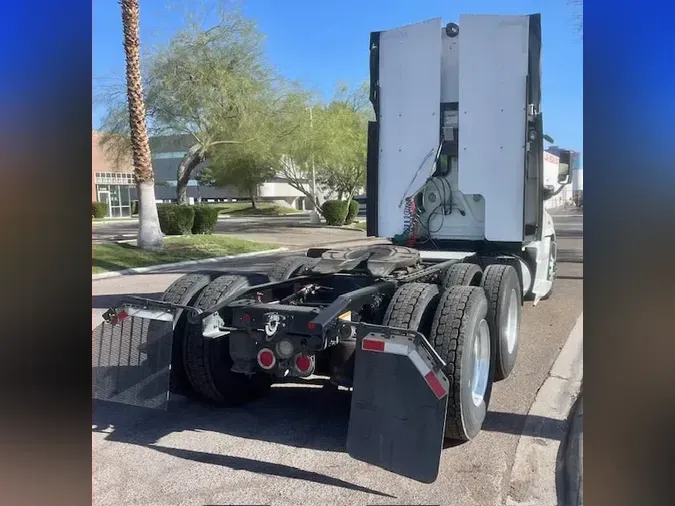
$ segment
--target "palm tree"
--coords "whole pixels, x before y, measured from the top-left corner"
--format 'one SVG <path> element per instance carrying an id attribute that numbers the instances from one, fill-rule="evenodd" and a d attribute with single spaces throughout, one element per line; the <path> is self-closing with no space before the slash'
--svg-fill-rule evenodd
<path id="1" fill-rule="evenodd" d="M 139 7 L 138 0 L 120 0 L 122 14 L 126 68 L 127 97 L 130 127 L 130 138 L 132 150 L 134 169 L 134 176 L 138 192 L 139 206 L 139 225 L 137 239 L 138 248 L 155 250 L 163 248 L 163 236 L 160 228 L 155 198 L 154 181 L 149 142 L 146 123 L 146 115 L 141 80 L 140 62 Z"/>

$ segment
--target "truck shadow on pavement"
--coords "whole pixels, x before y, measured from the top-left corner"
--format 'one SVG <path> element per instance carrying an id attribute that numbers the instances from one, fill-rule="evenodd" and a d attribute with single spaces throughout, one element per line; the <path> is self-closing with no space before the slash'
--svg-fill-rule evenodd
<path id="1" fill-rule="evenodd" d="M 235 456 L 156 445 L 158 441 L 169 434 L 183 432 L 213 432 L 247 439 L 271 442 L 296 447 L 312 448 L 321 451 L 344 452 L 345 448 L 349 411 L 350 395 L 347 391 L 317 388 L 317 382 L 309 380 L 304 387 L 284 386 L 274 387 L 269 397 L 241 408 L 228 409 L 212 407 L 177 396 L 170 402 L 168 411 L 162 411 L 98 400 L 94 400 L 92 427 L 93 432 L 107 433 L 105 440 L 143 446 L 168 455 L 192 461 L 217 465 L 231 469 L 314 482 L 391 498 L 395 496 L 319 473 L 282 464 Z"/>
<path id="2" fill-rule="evenodd" d="M 268 397 L 239 408 L 218 408 L 177 396 L 172 398 L 166 412 L 94 399 L 93 430 L 100 432 L 112 428 L 106 440 L 145 445 L 153 444 L 170 433 L 193 431 L 208 431 L 248 439 L 265 441 L 294 447 L 336 452 L 346 452 L 347 428 L 351 398 L 349 392 L 343 390 L 321 389 L 309 382 L 306 386 L 275 386 Z"/>
<path id="3" fill-rule="evenodd" d="M 217 408 L 177 396 L 170 402 L 168 411 L 162 411 L 98 400 L 94 400 L 92 432 L 108 433 L 105 440 L 143 446 L 164 454 L 191 461 L 216 465 L 231 469 L 308 481 L 386 497 L 396 497 L 385 493 L 322 474 L 282 464 L 238 456 L 219 454 L 190 449 L 174 448 L 157 444 L 164 436 L 182 432 L 208 432 L 320 451 L 345 452 L 351 396 L 348 391 L 322 387 L 324 379 L 309 379 L 300 383 L 275 386 L 270 396 L 242 408 Z M 534 433 L 524 434 L 526 415 L 490 411 L 483 427 L 485 431 L 516 435 L 525 435 L 560 440 L 565 434 L 566 422 L 537 416 Z"/>
<path id="4" fill-rule="evenodd" d="M 490 411 L 487 416 L 483 426 L 483 431 L 496 432 L 520 436 L 527 436 L 553 440 L 562 441 L 565 435 L 567 428 L 567 421 L 534 415 Z M 528 427 L 524 426 L 527 419 Z"/>

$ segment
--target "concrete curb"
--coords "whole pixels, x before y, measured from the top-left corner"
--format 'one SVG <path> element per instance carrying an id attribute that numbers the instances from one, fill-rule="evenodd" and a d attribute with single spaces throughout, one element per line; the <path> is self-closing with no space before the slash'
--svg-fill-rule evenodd
<path id="1" fill-rule="evenodd" d="M 276 215 L 243 215 L 221 214 L 217 215 L 219 219 L 224 218 L 224 219 L 237 218 L 243 218 L 241 219 L 250 218 L 280 218 L 296 216 L 307 216 L 308 213 L 281 213 Z"/>
<path id="2" fill-rule="evenodd" d="M 561 444 L 566 437 L 569 413 L 580 391 L 583 374 L 583 312 L 576 323 L 549 373 L 548 377 L 540 388 L 527 416 L 522 435 L 519 440 L 512 470 L 506 502 L 506 506 L 558 506 L 558 490 L 559 452 Z"/>
<path id="3" fill-rule="evenodd" d="M 134 274 L 139 274 L 169 269 L 186 266 L 206 264 L 227 260 L 241 258 L 258 256 L 289 251 L 288 248 L 283 247 L 274 249 L 258 251 L 228 256 L 217 257 L 199 260 L 178 262 L 121 270 L 102 273 L 92 275 L 92 280 L 104 279 L 108 278 Z"/>
<path id="4" fill-rule="evenodd" d="M 560 469 L 558 474 L 559 480 L 559 502 L 560 506 L 583 506 L 583 387 L 569 417 L 569 428 L 566 440 L 561 447 Z"/>
<path id="5" fill-rule="evenodd" d="M 365 233 L 368 231 L 350 226 L 333 226 L 325 224 L 311 224 L 301 223 L 297 224 L 298 228 L 321 228 L 334 229 L 350 231 L 357 231 Z"/>

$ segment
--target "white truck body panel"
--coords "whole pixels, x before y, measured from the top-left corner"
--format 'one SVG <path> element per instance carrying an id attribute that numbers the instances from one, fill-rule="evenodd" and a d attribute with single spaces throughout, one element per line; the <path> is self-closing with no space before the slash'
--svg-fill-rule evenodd
<path id="1" fill-rule="evenodd" d="M 377 187 L 377 236 L 392 238 L 404 233 L 407 221 L 403 199 L 417 195 L 416 206 L 422 213 L 415 221 L 422 229 L 421 236 L 437 240 L 518 243 L 535 259 L 534 270 L 521 258 L 525 289 L 539 297 L 550 291 L 549 258 L 554 223 L 544 209 L 558 205 L 554 202 L 546 203 L 537 197 L 544 185 L 557 185 L 558 157 L 545 155 L 545 160 L 533 161 L 527 128 L 536 124 L 539 112 L 539 75 L 530 76 L 530 65 L 538 65 L 539 40 L 536 35 L 540 29 L 531 16 L 462 15 L 459 21 L 459 32 L 449 37 L 439 18 L 378 33 L 377 52 L 377 149 L 376 153 Z M 436 154 L 441 142 L 442 114 L 454 108 L 457 112 L 458 144 L 448 173 L 431 178 Z M 460 251 L 437 251 L 423 256 L 428 259 L 461 258 L 470 254 L 459 245 Z M 533 102 L 534 116 L 528 118 L 528 93 Z M 543 220 L 536 225 L 538 212 Z"/>
<path id="2" fill-rule="evenodd" d="M 444 30 L 441 33 L 442 50 L 441 55 L 441 103 L 450 103 L 459 101 L 459 41 L 462 34 L 450 38 Z"/>
<path id="3" fill-rule="evenodd" d="M 401 232 L 404 221 L 404 207 L 400 205 L 402 199 L 409 194 L 415 192 L 429 175 L 433 167 L 435 153 L 439 143 L 439 108 L 441 93 L 441 18 L 436 18 L 428 21 L 382 32 L 380 36 L 379 82 L 382 90 L 380 101 L 379 165 L 380 169 L 378 209 L 378 232 L 381 237 L 392 237 Z"/>
<path id="4" fill-rule="evenodd" d="M 462 15 L 460 19 L 459 67 L 460 71 L 459 90 L 459 189 L 462 193 L 481 195 L 485 200 L 485 240 L 492 241 L 519 242 L 524 238 L 523 224 L 526 133 L 526 80 L 528 72 L 528 18 L 524 16 L 502 16 Z"/>

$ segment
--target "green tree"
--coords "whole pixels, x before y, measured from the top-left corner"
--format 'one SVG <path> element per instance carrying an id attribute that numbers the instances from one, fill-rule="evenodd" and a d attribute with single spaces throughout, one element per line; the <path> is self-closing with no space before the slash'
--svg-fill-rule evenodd
<path id="1" fill-rule="evenodd" d="M 353 90 L 343 85 L 339 85 L 334 99 L 327 105 L 318 110 L 316 116 L 319 144 L 315 152 L 317 165 L 320 169 L 320 179 L 323 184 L 338 194 L 339 198 L 346 197 L 347 203 L 346 210 L 358 190 L 364 186 L 366 177 L 367 137 L 368 122 L 372 117 L 372 111 L 369 106 L 367 90 L 367 86 L 363 85 Z"/>
<path id="2" fill-rule="evenodd" d="M 316 167 L 316 152 L 322 148 L 322 131 L 314 127 L 314 111 L 321 108 L 312 98 L 310 94 L 296 88 L 291 92 L 287 93 L 283 101 L 279 103 L 276 127 L 282 129 L 281 135 L 276 135 L 276 141 L 273 147 L 273 163 L 277 174 L 286 180 L 290 186 L 304 194 L 309 200 L 317 212 L 321 213 L 321 204 L 318 192 L 318 185 L 314 188 L 314 181 L 320 181 L 320 174 L 315 178 L 313 173 L 320 172 L 321 167 Z"/>
<path id="3" fill-rule="evenodd" d="M 275 175 L 276 171 L 268 150 L 247 149 L 242 146 L 215 149 L 210 155 L 208 175 L 216 186 L 234 186 L 250 196 L 252 207 L 257 209 L 257 201 L 260 185 Z"/>
<path id="4" fill-rule="evenodd" d="M 275 116 L 275 110 L 286 89 L 285 84 L 265 61 L 262 35 L 254 23 L 228 4 L 218 2 L 217 23 L 205 29 L 203 21 L 190 21 L 185 28 L 174 35 L 169 42 L 146 59 L 147 73 L 145 98 L 152 135 L 165 135 L 188 134 L 195 143 L 188 149 L 177 170 L 177 198 L 180 203 L 187 202 L 187 184 L 197 166 L 210 156 L 211 151 L 223 146 L 235 146 L 254 142 L 272 132 L 267 126 Z M 98 98 L 106 102 L 109 112 L 104 120 L 102 144 L 114 155 L 124 148 L 122 139 L 128 138 L 128 127 L 118 119 L 123 116 L 126 105 L 120 101 L 117 90 L 108 88 Z"/>

